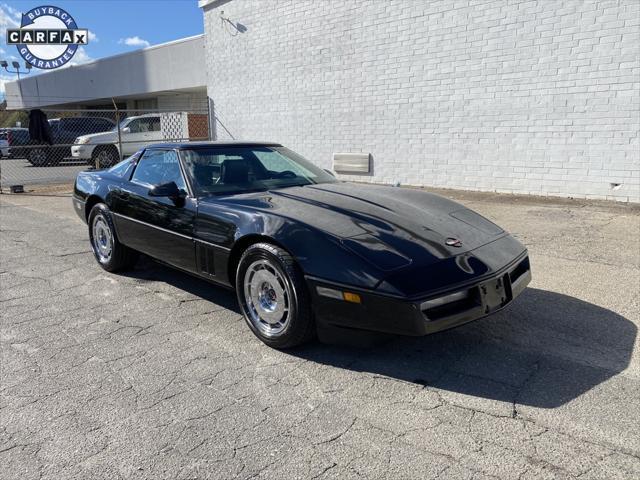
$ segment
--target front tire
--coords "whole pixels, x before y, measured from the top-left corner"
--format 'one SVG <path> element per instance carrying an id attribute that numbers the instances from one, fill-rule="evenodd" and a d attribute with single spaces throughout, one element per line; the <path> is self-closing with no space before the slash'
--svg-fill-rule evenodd
<path id="1" fill-rule="evenodd" d="M 100 146 L 95 148 L 92 154 L 92 160 L 91 158 L 92 165 L 101 168 L 107 168 L 114 165 L 118 162 L 118 153 L 117 149 L 113 146 Z"/>
<path id="2" fill-rule="evenodd" d="M 315 333 L 310 301 L 302 273 L 292 257 L 285 251 L 271 244 L 259 243 L 250 246 L 243 254 L 239 262 L 236 278 L 236 290 L 239 304 L 248 326 L 259 339 L 270 347 L 281 349 L 293 347 L 309 341 Z"/>
<path id="3" fill-rule="evenodd" d="M 135 265 L 139 253 L 120 243 L 116 235 L 115 228 L 111 214 L 107 206 L 103 203 L 98 203 L 91 210 L 88 221 L 90 241 L 94 255 L 100 266 L 105 270 L 111 272 L 115 272 L 130 269 Z"/>

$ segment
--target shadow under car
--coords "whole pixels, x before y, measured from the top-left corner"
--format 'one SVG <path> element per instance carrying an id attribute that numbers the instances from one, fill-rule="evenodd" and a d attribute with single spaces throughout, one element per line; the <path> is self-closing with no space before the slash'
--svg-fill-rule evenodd
<path id="1" fill-rule="evenodd" d="M 454 329 L 422 337 L 386 337 L 388 341 L 371 348 L 356 348 L 315 343 L 289 350 L 288 354 L 338 368 L 367 372 L 443 390 L 484 398 L 543 408 L 556 408 L 574 399 L 626 369 L 633 351 L 637 329 L 631 321 L 612 311 L 567 295 L 528 287 L 509 307 L 495 314 Z M 142 280 L 162 281 L 240 314 L 234 292 L 214 285 L 144 258 L 141 266 L 125 275 Z"/>

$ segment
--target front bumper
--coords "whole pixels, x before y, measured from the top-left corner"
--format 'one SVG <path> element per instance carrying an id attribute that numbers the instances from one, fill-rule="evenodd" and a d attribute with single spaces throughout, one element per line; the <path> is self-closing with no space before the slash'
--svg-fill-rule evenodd
<path id="1" fill-rule="evenodd" d="M 319 326 L 337 326 L 345 328 L 415 336 L 424 335 L 455 327 L 499 311 L 510 303 L 524 290 L 531 280 L 530 264 L 527 252 L 524 253 L 504 268 L 471 284 L 417 300 L 410 300 L 344 286 L 338 286 L 311 278 L 307 279 L 314 307 L 315 318 Z M 316 287 L 324 287 L 357 293 L 361 300 L 360 304 L 319 295 Z"/>
<path id="2" fill-rule="evenodd" d="M 93 150 L 95 147 L 95 145 L 83 144 L 85 145 L 73 145 L 71 148 L 71 155 L 73 158 L 80 159 L 90 160 L 92 155 Z"/>

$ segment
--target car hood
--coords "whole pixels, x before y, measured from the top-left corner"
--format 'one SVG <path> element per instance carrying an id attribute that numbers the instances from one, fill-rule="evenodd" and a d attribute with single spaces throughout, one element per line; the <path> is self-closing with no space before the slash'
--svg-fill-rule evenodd
<path id="1" fill-rule="evenodd" d="M 79 139 L 86 140 L 93 143 L 98 142 L 113 142 L 117 141 L 117 132 L 108 131 L 106 132 L 102 132 L 93 134 L 83 135 L 77 138 Z"/>
<path id="2" fill-rule="evenodd" d="M 347 183 L 340 182 L 287 188 L 264 192 L 216 199 L 236 208 L 246 208 L 293 220 L 338 238 L 344 248 L 372 263 L 381 270 L 390 271 L 409 266 L 426 265 L 470 251 L 495 240 L 506 233 L 502 229 L 483 217 L 455 202 L 423 190 Z"/>

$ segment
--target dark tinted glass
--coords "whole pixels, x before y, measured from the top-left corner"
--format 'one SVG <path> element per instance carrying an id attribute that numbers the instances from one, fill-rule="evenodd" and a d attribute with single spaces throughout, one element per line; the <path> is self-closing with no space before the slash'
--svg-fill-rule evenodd
<path id="1" fill-rule="evenodd" d="M 109 169 L 109 173 L 110 172 L 120 177 L 124 177 L 127 172 L 131 166 L 132 162 L 131 158 L 127 158 Z"/>
<path id="2" fill-rule="evenodd" d="M 94 123 L 94 128 L 97 132 L 108 131 L 112 129 L 113 129 L 114 125 L 115 124 L 106 119 L 97 119 Z"/>
<path id="3" fill-rule="evenodd" d="M 197 195 L 240 193 L 314 184 L 336 182 L 335 178 L 294 152 L 284 147 L 255 147 L 214 146 L 202 148 L 186 149 L 180 151 L 188 175 Z"/>
<path id="4" fill-rule="evenodd" d="M 146 150 L 139 162 L 133 174 L 132 181 L 151 186 L 155 186 L 173 182 L 181 189 L 186 191 L 186 186 L 180 168 L 178 156 L 175 151 L 169 150 Z"/>
<path id="5" fill-rule="evenodd" d="M 89 125 L 92 119 L 86 118 L 67 118 L 60 120 L 60 128 L 61 128 L 67 131 L 73 131 L 75 132 L 83 130 L 83 125 Z"/>

